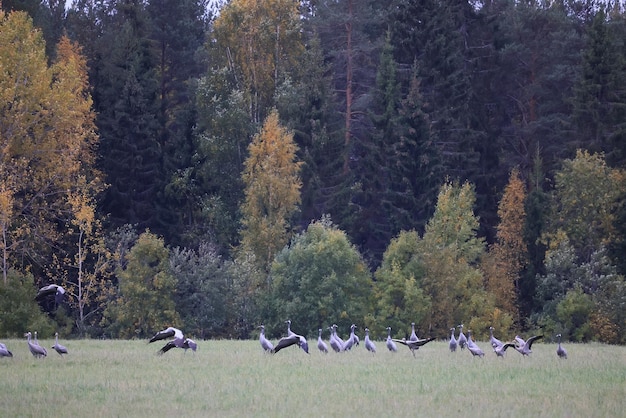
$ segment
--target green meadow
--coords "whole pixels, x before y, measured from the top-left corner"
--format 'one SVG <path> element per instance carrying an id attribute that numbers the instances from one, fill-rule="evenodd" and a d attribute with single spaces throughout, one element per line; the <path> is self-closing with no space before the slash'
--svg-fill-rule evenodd
<path id="1" fill-rule="evenodd" d="M 310 356 L 294 346 L 273 355 L 263 353 L 257 341 L 210 340 L 200 341 L 197 353 L 172 350 L 161 356 L 155 354 L 162 344 L 136 340 L 61 340 L 71 353 L 63 358 L 51 349 L 54 340 L 39 340 L 48 350 L 48 358 L 33 359 L 24 340 L 3 340 L 15 357 L 0 359 L 0 415 L 6 417 L 54 416 L 69 417 L 135 417 L 284 416 L 307 417 L 371 416 L 376 417 L 404 416 L 439 417 L 462 415 L 485 417 L 622 417 L 626 408 L 626 347 L 597 344 L 565 344 L 570 358 L 562 360 L 555 355 L 556 344 L 535 343 L 530 357 L 525 358 L 510 348 L 504 358 L 497 358 L 486 342 L 477 342 L 487 354 L 484 358 L 474 358 L 465 350 L 450 354 L 444 341 L 430 343 L 417 351 L 415 358 L 406 347 L 400 345 L 398 353 L 388 353 L 382 341 L 377 341 L 378 353 L 370 354 L 361 344 L 350 352 L 322 354 L 315 348 L 315 340 L 310 340 Z"/>

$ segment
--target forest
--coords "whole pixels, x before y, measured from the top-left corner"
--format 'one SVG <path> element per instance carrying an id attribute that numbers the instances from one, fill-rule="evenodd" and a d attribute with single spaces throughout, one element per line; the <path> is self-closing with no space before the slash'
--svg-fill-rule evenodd
<path id="1" fill-rule="evenodd" d="M 420 335 L 446 338 L 450 328 L 462 323 L 480 339 L 492 325 L 501 333 L 534 330 L 572 340 L 626 344 L 626 14 L 624 2 L 605 0 L 386 0 L 229 0 L 0 0 L 0 247 L 2 251 L 0 291 L 0 335 L 22 336 L 25 330 L 93 338 L 145 338 L 164 326 L 176 325 L 194 338 L 251 338 L 264 323 L 271 338 L 280 335 L 288 318 L 304 336 L 335 323 L 345 331 L 354 323 L 380 337 L 388 326 L 402 333 L 414 321 Z M 34 300 L 38 288 L 55 283 L 67 289 L 64 301 Z"/>

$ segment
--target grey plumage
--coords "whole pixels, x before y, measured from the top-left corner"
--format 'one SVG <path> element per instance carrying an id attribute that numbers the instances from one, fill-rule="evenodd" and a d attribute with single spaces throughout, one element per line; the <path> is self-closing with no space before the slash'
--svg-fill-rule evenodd
<path id="1" fill-rule="evenodd" d="M 170 341 L 158 351 L 158 354 L 163 354 L 173 348 L 182 348 L 186 350 L 190 348 L 194 351 L 197 346 L 195 342 L 184 337 L 184 335 L 180 329 L 173 327 L 169 327 L 164 330 L 158 332 L 147 342 L 150 343 L 174 337 L 172 338 L 174 339 Z"/>
<path id="2" fill-rule="evenodd" d="M 287 323 L 287 335 L 290 336 L 296 335 L 291 329 L 291 320 L 284 321 Z"/>
<path id="3" fill-rule="evenodd" d="M 62 303 L 65 293 L 65 289 L 61 286 L 54 284 L 50 284 L 39 289 L 37 294 L 35 297 L 36 300 L 39 301 L 43 300 L 49 296 L 54 295 L 55 299 L 55 305 L 57 306 Z"/>
<path id="4" fill-rule="evenodd" d="M 34 333 L 34 343 L 38 346 L 44 351 L 46 356 L 47 356 L 47 350 L 39 344 L 38 339 L 38 334 L 36 330 Z"/>
<path id="5" fill-rule="evenodd" d="M 279 351 L 284 348 L 288 347 L 295 344 L 308 354 L 309 354 L 308 345 L 306 338 L 301 335 L 297 334 L 291 330 L 291 320 L 286 320 L 288 336 L 281 338 L 271 351 L 271 353 L 275 353 Z"/>
<path id="6" fill-rule="evenodd" d="M 343 339 L 340 338 L 337 333 L 337 326 L 338 325 L 334 324 L 332 326 L 334 334 L 335 340 L 339 345 L 340 349 L 340 351 L 344 349 L 343 348 L 345 344 L 343 340 Z"/>
<path id="7" fill-rule="evenodd" d="M 39 345 L 33 341 L 31 341 L 31 336 L 32 336 L 31 332 L 27 332 L 25 335 L 27 338 L 27 342 L 29 349 L 29 350 L 33 356 L 37 358 L 46 357 L 47 355 L 47 350 Z"/>
<path id="8" fill-rule="evenodd" d="M 527 356 L 532 353 L 531 348 L 533 342 L 544 337 L 541 335 L 537 335 L 537 336 L 533 336 L 528 339 L 529 340 L 524 341 L 521 337 L 517 336 L 516 335 L 515 339 L 517 343 L 514 348 L 520 353 L 525 356 Z"/>
<path id="9" fill-rule="evenodd" d="M 495 350 L 496 347 L 501 346 L 504 344 L 501 340 L 497 339 L 493 334 L 494 329 L 491 325 L 489 328 L 490 332 L 490 343 L 493 349 Z"/>
<path id="10" fill-rule="evenodd" d="M 356 343 L 356 339 L 355 334 L 356 325 L 352 323 L 351 327 L 351 331 L 349 337 L 344 343 L 342 349 L 344 351 L 350 350 Z"/>
<path id="11" fill-rule="evenodd" d="M 415 331 L 415 322 L 411 323 L 411 328 L 412 330 L 409 339 L 409 341 L 418 341 L 418 338 Z"/>
<path id="12" fill-rule="evenodd" d="M 9 350 L 8 349 L 5 344 L 1 343 L 0 344 L 0 357 L 13 357 L 13 355 L 11 351 Z"/>
<path id="13" fill-rule="evenodd" d="M 468 330 L 467 343 L 467 347 L 471 354 L 474 356 L 484 357 L 484 353 L 480 347 L 473 342 L 471 335 L 471 330 Z"/>
<path id="14" fill-rule="evenodd" d="M 458 339 L 458 344 L 462 351 L 466 346 L 467 344 L 467 339 L 463 333 L 463 329 L 464 325 L 462 324 L 461 324 L 456 327 L 460 328 L 460 333 Z"/>
<path id="15" fill-rule="evenodd" d="M 309 354 L 308 348 L 308 344 L 305 338 L 303 336 L 295 334 L 281 338 L 274 348 L 271 351 L 273 354 L 278 352 L 284 348 L 294 345 L 296 345 L 302 349 L 305 353 Z"/>
<path id="16" fill-rule="evenodd" d="M 455 352 L 457 348 L 458 344 L 454 334 L 455 333 L 455 329 L 454 327 L 450 329 L 451 333 L 451 335 L 449 343 L 449 348 L 451 352 Z"/>
<path id="17" fill-rule="evenodd" d="M 401 339 L 393 339 L 392 341 L 405 345 L 409 348 L 415 358 L 415 351 L 419 349 L 419 347 L 420 347 L 431 341 L 435 340 L 434 336 L 429 338 L 423 339 L 422 340 L 418 339 L 417 341 L 411 341 L 407 340 L 404 338 L 400 340 Z"/>
<path id="18" fill-rule="evenodd" d="M 56 332 L 55 335 L 55 343 L 51 348 L 55 350 L 57 353 L 63 357 L 64 354 L 68 354 L 68 351 L 66 347 L 58 343 L 58 332 Z"/>
<path id="19" fill-rule="evenodd" d="M 173 327 L 169 327 L 164 330 L 158 332 L 149 340 L 149 344 L 150 343 L 169 338 L 174 338 L 173 340 L 174 344 L 178 347 L 182 347 L 184 340 L 184 335 L 181 330 Z"/>
<path id="20" fill-rule="evenodd" d="M 376 347 L 374 343 L 370 340 L 369 335 L 369 329 L 367 328 L 365 328 L 365 346 L 367 350 L 371 352 L 376 353 Z"/>
<path id="21" fill-rule="evenodd" d="M 186 337 L 183 342 L 180 346 L 176 344 L 173 340 L 169 342 L 158 351 L 157 354 L 161 355 L 174 348 L 180 348 L 184 349 L 186 354 L 187 349 L 192 349 L 193 353 L 197 350 L 197 346 L 196 342 Z"/>
<path id="22" fill-rule="evenodd" d="M 561 334 L 557 334 L 558 342 L 557 350 L 556 352 L 559 358 L 566 359 L 567 359 L 567 352 L 563 346 L 562 348 L 561 341 Z"/>
<path id="23" fill-rule="evenodd" d="M 322 332 L 324 331 L 320 328 L 319 330 L 318 328 L 318 337 L 317 346 L 320 351 L 324 353 L 328 353 L 328 348 L 327 344 L 323 341 L 322 336 Z"/>
<path id="24" fill-rule="evenodd" d="M 334 327 L 330 326 L 328 329 L 330 330 L 330 334 L 329 345 L 330 343 L 332 349 L 336 352 L 340 352 L 342 348 L 342 344 L 338 341 L 336 336 Z"/>
<path id="25" fill-rule="evenodd" d="M 397 352 L 397 345 L 396 345 L 391 337 L 391 327 L 387 327 L 388 334 L 386 342 L 386 345 L 389 351 L 396 352 Z"/>
<path id="26" fill-rule="evenodd" d="M 187 349 L 190 349 L 195 353 L 197 349 L 197 343 L 193 340 L 189 338 L 185 338 L 185 340 L 182 347 L 185 351 L 186 354 Z"/>
<path id="27" fill-rule="evenodd" d="M 261 329 L 259 338 L 260 344 L 264 351 L 266 352 L 270 352 L 274 348 L 272 343 L 265 337 L 265 329 L 264 325 L 260 325 L 259 328 Z"/>
<path id="28" fill-rule="evenodd" d="M 513 343 L 503 343 L 503 344 L 499 346 L 493 347 L 493 349 L 495 353 L 498 357 L 504 357 L 507 348 L 511 347 L 515 347 L 515 344 Z"/>

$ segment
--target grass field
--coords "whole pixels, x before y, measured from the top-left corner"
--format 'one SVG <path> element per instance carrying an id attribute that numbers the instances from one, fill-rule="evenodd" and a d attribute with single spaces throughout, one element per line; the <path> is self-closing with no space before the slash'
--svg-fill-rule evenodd
<path id="1" fill-rule="evenodd" d="M 531 357 L 525 358 L 511 349 L 504 358 L 497 358 L 485 341 L 478 343 L 487 354 L 483 359 L 472 357 L 467 351 L 450 353 L 445 342 L 432 342 L 420 349 L 414 358 L 406 347 L 400 346 L 398 353 L 389 353 L 382 342 L 377 342 L 378 353 L 373 355 L 365 350 L 362 344 L 351 352 L 322 355 L 310 339 L 311 355 L 291 347 L 272 356 L 263 353 L 257 341 L 200 341 L 197 354 L 177 349 L 160 356 L 155 354 L 162 344 L 148 344 L 144 341 L 86 340 L 61 341 L 71 353 L 63 359 L 48 347 L 48 358 L 36 359 L 29 353 L 25 340 L 3 340 L 15 357 L 0 359 L 0 417 L 52 416 L 73 417 L 166 417 L 261 416 L 334 417 L 363 416 L 382 417 L 399 416 L 442 417 L 462 415 L 484 417 L 623 417 L 626 410 L 626 347 L 591 344 L 567 344 L 569 359 L 561 360 L 555 355 L 556 345 L 535 343 Z M 39 340 L 42 346 L 51 347 L 53 340 Z"/>

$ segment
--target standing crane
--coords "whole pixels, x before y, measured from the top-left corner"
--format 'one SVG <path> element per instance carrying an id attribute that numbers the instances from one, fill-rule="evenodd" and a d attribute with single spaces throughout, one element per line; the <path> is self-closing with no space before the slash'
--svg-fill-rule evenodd
<path id="1" fill-rule="evenodd" d="M 31 332 L 27 332 L 25 335 L 27 338 L 27 343 L 30 351 L 32 355 L 36 358 L 46 357 L 47 355 L 47 350 L 31 340 L 31 336 L 32 336 Z"/>
<path id="2" fill-rule="evenodd" d="M 557 351 L 556 351 L 559 358 L 566 359 L 567 359 L 567 352 L 563 346 L 562 348 L 561 341 L 561 334 L 557 334 L 558 342 Z"/>
<path id="3" fill-rule="evenodd" d="M 455 352 L 457 348 L 458 344 L 454 334 L 455 333 L 455 329 L 454 327 L 450 329 L 451 333 L 451 335 L 449 343 L 449 348 L 451 352 Z"/>
<path id="4" fill-rule="evenodd" d="M 391 332 L 392 328 L 391 327 L 387 327 L 388 335 L 386 341 L 386 345 L 389 351 L 396 352 L 397 352 L 397 346 L 391 337 Z"/>
<path id="5" fill-rule="evenodd" d="M 58 343 L 58 332 L 55 332 L 55 344 L 50 348 L 53 348 L 57 353 L 63 357 L 64 354 L 68 354 L 68 351 L 66 347 Z"/>
<path id="6" fill-rule="evenodd" d="M 265 337 L 265 329 L 264 325 L 260 325 L 259 328 L 261 329 L 259 339 L 261 346 L 265 352 L 270 352 L 274 348 L 272 343 Z"/>
<path id="7" fill-rule="evenodd" d="M 323 341 L 322 336 L 322 332 L 324 331 L 320 328 L 319 330 L 318 328 L 318 337 L 317 346 L 320 351 L 324 353 L 328 353 L 328 348 L 327 344 Z"/>
<path id="8" fill-rule="evenodd" d="M 376 347 L 374 343 L 370 340 L 369 335 L 369 329 L 367 328 L 365 328 L 365 346 L 367 350 L 373 353 L 376 353 Z"/>
<path id="9" fill-rule="evenodd" d="M 460 328 L 460 333 L 458 339 L 458 344 L 462 351 L 466 346 L 467 344 L 467 339 L 463 333 L 463 329 L 464 325 L 462 324 L 461 324 L 456 327 Z"/>

